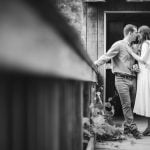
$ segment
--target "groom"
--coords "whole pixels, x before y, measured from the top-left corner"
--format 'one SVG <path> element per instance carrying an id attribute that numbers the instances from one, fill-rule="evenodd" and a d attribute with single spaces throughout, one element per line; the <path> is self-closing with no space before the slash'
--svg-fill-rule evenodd
<path id="1" fill-rule="evenodd" d="M 132 68 L 135 62 L 134 58 L 128 53 L 126 47 L 130 45 L 132 42 L 136 40 L 137 34 L 137 27 L 131 24 L 129 24 L 125 26 L 123 30 L 124 35 L 124 39 L 118 41 L 113 44 L 106 54 L 102 55 L 95 63 L 96 66 L 102 65 L 107 62 L 111 59 L 112 67 L 112 71 L 115 75 L 115 85 L 119 95 L 121 103 L 125 121 L 124 124 L 124 134 L 132 134 L 136 139 L 140 139 L 141 137 L 141 135 L 137 128 L 136 124 L 135 124 L 132 110 L 131 105 L 135 101 L 136 89 L 136 75 Z"/>

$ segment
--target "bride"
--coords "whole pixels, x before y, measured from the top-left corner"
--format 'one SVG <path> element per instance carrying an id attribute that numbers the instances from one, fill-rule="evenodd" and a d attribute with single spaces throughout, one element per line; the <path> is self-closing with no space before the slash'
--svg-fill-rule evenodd
<path id="1" fill-rule="evenodd" d="M 139 28 L 138 31 L 141 37 L 141 43 L 142 41 L 141 50 L 141 56 L 138 55 L 134 53 L 134 51 L 130 48 L 132 47 L 128 47 L 128 51 L 138 62 L 140 71 L 137 76 L 137 90 L 135 102 L 134 108 L 133 112 L 139 115 L 146 117 L 148 121 L 147 127 L 143 133 L 144 136 L 146 136 L 150 134 L 150 29 L 149 27 L 144 25 Z"/>

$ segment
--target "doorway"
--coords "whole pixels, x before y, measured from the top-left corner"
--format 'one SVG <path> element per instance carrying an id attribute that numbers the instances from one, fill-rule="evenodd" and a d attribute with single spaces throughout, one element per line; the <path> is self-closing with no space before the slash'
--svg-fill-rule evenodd
<path id="1" fill-rule="evenodd" d="M 146 25 L 150 26 L 150 12 L 105 12 L 105 37 L 104 41 L 106 41 L 105 44 L 106 53 L 111 46 L 114 42 L 123 38 L 123 29 L 126 24 L 133 24 L 139 27 L 142 25 Z M 105 95 L 106 101 L 107 101 L 109 97 L 113 97 L 115 95 L 116 91 L 114 83 L 114 76 L 111 71 L 111 69 L 107 69 L 106 72 L 105 91 Z M 114 99 L 115 112 L 115 116 L 123 116 L 122 111 L 119 96 L 115 96 Z M 107 63 L 111 63 L 110 61 Z"/>

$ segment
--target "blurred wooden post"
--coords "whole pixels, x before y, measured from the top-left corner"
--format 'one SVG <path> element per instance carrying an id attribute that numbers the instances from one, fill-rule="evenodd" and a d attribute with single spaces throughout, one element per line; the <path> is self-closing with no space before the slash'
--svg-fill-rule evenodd
<path id="1" fill-rule="evenodd" d="M 87 97 L 87 103 L 89 99 L 91 84 L 96 82 L 96 74 L 97 70 L 92 61 L 84 49 L 74 29 L 67 24 L 64 18 L 53 5 L 51 2 L 45 0 L 37 1 L 29 1 L 7 0 L 5 1 L 0 1 L 0 6 L 4 8 L 0 10 L 0 23 L 1 21 L 0 30 L 0 101 L 0 120 L 2 120 L 0 126 L 0 150 L 77 150 L 82 150 L 82 128 L 83 104 L 84 96 Z M 84 94 L 84 86 L 85 84 L 85 89 L 88 93 Z M 87 115 L 87 110 L 85 112 Z"/>
<path id="2" fill-rule="evenodd" d="M 83 105 L 83 117 L 88 117 L 89 119 L 90 115 L 89 106 L 91 102 L 91 83 L 86 82 L 85 84 L 84 82 L 84 92 L 83 90 L 84 94 Z"/>

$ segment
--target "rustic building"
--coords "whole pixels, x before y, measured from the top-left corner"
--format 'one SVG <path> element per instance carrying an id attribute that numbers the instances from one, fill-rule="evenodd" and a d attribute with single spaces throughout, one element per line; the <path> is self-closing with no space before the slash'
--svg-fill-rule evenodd
<path id="1" fill-rule="evenodd" d="M 72 20 L 71 23 L 78 30 L 80 34 L 78 34 L 82 37 L 82 41 L 84 44 L 85 49 L 89 55 L 92 60 L 94 61 L 100 56 L 106 52 L 112 44 L 114 42 L 118 40 L 123 38 L 122 30 L 125 24 L 131 23 L 137 25 L 138 27 L 143 24 L 145 24 L 150 25 L 149 20 L 149 15 L 150 1 L 148 0 L 83 0 L 82 2 L 78 0 L 71 0 L 73 1 L 65 0 L 59 0 L 59 5 L 65 5 L 67 9 L 62 9 L 62 10 L 66 16 Z M 110 69 L 104 70 L 107 65 L 105 66 L 99 67 L 99 72 L 100 70 L 102 77 L 103 75 L 104 87 L 104 100 L 107 100 L 107 98 L 113 96 L 114 94 L 115 89 L 114 84 L 114 77 Z M 73 6 L 77 8 L 74 12 L 74 17 L 67 7 L 70 7 Z"/>
<path id="2" fill-rule="evenodd" d="M 93 61 L 106 52 L 112 44 L 113 43 L 118 40 L 123 38 L 123 34 L 122 32 L 124 25 L 128 24 L 129 23 L 137 25 L 138 27 L 144 24 L 146 25 L 150 25 L 149 16 L 150 18 L 150 1 L 148 0 L 84 0 L 84 16 L 86 28 L 86 49 L 88 53 Z M 107 100 L 107 98 L 113 96 L 114 94 L 115 89 L 114 84 L 114 75 L 112 74 L 110 69 L 105 70 L 104 68 L 108 66 L 101 66 L 103 67 L 99 67 L 101 74 L 104 78 L 104 100 Z"/>

